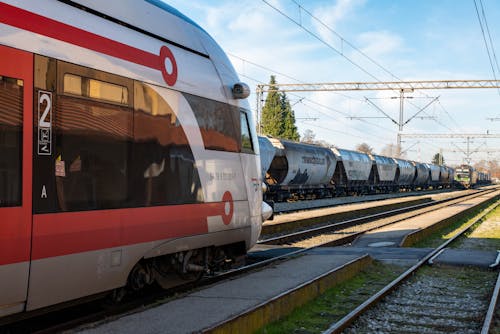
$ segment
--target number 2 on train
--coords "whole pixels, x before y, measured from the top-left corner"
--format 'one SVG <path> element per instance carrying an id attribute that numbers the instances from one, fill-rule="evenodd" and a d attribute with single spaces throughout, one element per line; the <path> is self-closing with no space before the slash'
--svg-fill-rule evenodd
<path id="1" fill-rule="evenodd" d="M 51 139 L 52 135 L 51 131 L 52 129 L 51 125 L 52 121 L 52 92 L 40 91 L 38 93 L 38 155 L 51 155 Z"/>

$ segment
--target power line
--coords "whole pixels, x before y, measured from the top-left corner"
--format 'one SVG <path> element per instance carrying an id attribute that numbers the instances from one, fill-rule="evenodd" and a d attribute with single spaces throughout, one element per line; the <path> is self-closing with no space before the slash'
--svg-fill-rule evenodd
<path id="1" fill-rule="evenodd" d="M 294 96 L 302 100 L 305 100 L 315 105 L 342 115 L 346 117 L 352 117 L 348 113 L 338 110 L 329 106 L 326 106 L 322 104 L 307 98 L 292 93 L 290 96 Z M 385 131 L 393 131 L 383 127 L 377 124 L 369 122 L 365 120 L 360 120 L 364 123 L 371 126 L 379 128 Z M 387 139 L 374 135 L 369 132 L 363 132 L 364 135 L 368 135 L 375 138 L 380 139 L 377 141 L 382 142 L 380 138 L 385 144 Z M 242 73 L 237 74 L 241 76 L 256 82 L 263 85 L 263 82 Z M 308 106 L 309 107 L 321 114 L 334 120 L 338 120 L 327 113 L 321 111 L 317 109 L 313 109 L 312 107 Z M 335 131 L 337 132 L 359 138 L 362 137 L 348 133 L 340 131 Z M 323 127 L 317 126 L 316 127 L 324 129 Z M 361 132 L 359 130 L 355 129 L 357 132 Z M 303 104 L 307 106 L 304 102 Z M 305 123 L 307 122 L 302 122 Z M 309 124 L 311 123 L 306 123 Z"/>
<path id="2" fill-rule="evenodd" d="M 492 57 L 492 53 L 493 54 L 498 69 L 498 62 L 496 62 L 496 56 L 494 50 L 493 44 L 491 42 L 491 36 L 489 33 L 489 29 L 488 29 L 486 17 L 484 12 L 484 8 L 482 4 L 481 0 L 478 1 L 480 1 L 480 5 L 482 9 L 483 19 L 481 19 L 481 17 L 476 0 L 474 0 L 474 4 L 481 31 L 488 56 L 489 61 L 493 76 L 496 81 L 497 79 L 495 68 Z M 484 24 L 486 27 L 488 31 L 490 41 L 490 45 L 488 45 L 488 42 L 486 38 L 485 29 L 483 25 L 483 21 L 484 19 Z M 500 96 L 500 88 L 498 92 Z M 490 53 L 490 49 L 491 47 L 491 51 Z"/>
<path id="3" fill-rule="evenodd" d="M 341 40 L 342 44 L 346 44 L 370 61 L 372 63 L 394 78 L 401 81 L 402 79 L 397 76 L 379 63 L 369 56 L 364 52 L 355 46 L 334 30 L 306 9 L 295 0 L 291 0 L 299 7 L 299 10 L 302 10 L 307 13 L 310 17 L 321 25 L 336 36 Z"/>
<path id="4" fill-rule="evenodd" d="M 266 4 L 308 33 L 310 35 L 335 52 L 357 68 L 369 76 L 380 82 L 380 80 L 366 69 L 344 54 L 343 49 L 339 50 L 302 24 L 302 11 L 308 15 L 315 21 L 325 28 L 340 39 L 342 45 L 346 44 L 347 45 L 367 59 L 392 77 L 401 81 L 401 79 L 352 44 L 345 39 L 339 34 L 303 7 L 295 0 L 291 0 L 294 4 L 298 6 L 301 19 L 299 22 L 275 6 L 274 6 L 265 0 L 261 0 Z M 436 123 L 452 132 L 457 131 L 450 128 L 438 120 L 433 118 Z M 454 118 L 447 112 L 441 104 L 440 104 L 444 111 L 445 111 L 452 121 L 458 124 Z M 422 109 L 413 103 L 408 103 L 418 109 Z M 423 114 L 428 116 L 427 112 L 422 111 Z M 427 94 L 422 94 L 428 97 Z"/>
<path id="5" fill-rule="evenodd" d="M 283 73 L 267 67 L 256 63 L 231 53 L 227 51 L 227 54 L 244 62 L 246 62 L 252 65 L 273 73 L 278 74 L 285 77 L 302 84 L 306 84 L 300 80 Z M 319 103 L 305 97 L 294 94 L 289 95 L 294 96 L 301 100 L 305 99 L 310 102 L 316 105 L 326 109 L 340 114 L 344 116 L 349 118 L 353 118 L 353 116 L 345 112 L 339 110 Z M 381 129 L 385 131 L 393 131 L 377 124 L 369 122 L 365 120 L 360 120 L 364 123 Z M 263 84 L 260 80 L 255 79 L 241 73 L 237 73 L 241 76 L 245 77 L 258 83 Z M 343 94 L 338 94 L 347 98 L 361 102 L 364 102 L 364 100 L 359 99 Z M 322 114 L 333 119 L 333 117 L 328 114 L 315 110 Z"/>
<path id="6" fill-rule="evenodd" d="M 248 60 L 237 55 L 233 54 L 229 52 L 225 52 L 230 56 L 236 58 L 244 62 L 265 70 L 270 72 L 287 78 L 293 81 L 295 81 L 299 83 L 304 83 L 304 81 L 298 79 L 290 76 L 286 74 L 256 63 Z M 349 99 L 360 101 L 362 101 L 362 100 L 342 93 L 336 92 L 339 96 L 342 96 Z"/>
<path id="7" fill-rule="evenodd" d="M 359 120 L 366 124 L 379 128 L 385 131 L 390 131 L 392 132 L 393 130 L 385 128 L 375 123 L 372 123 L 365 120 Z M 316 111 L 321 114 L 334 120 L 336 120 L 334 117 L 317 109 L 313 109 Z M 329 107 L 313 101 L 308 101 L 313 103 L 318 106 L 322 107 L 326 109 L 331 110 L 331 108 Z M 374 137 L 381 138 L 381 137 L 371 134 L 372 133 L 363 132 L 363 134 L 367 134 Z M 345 114 L 347 118 L 352 118 L 352 117 L 342 112 L 341 113 Z M 386 138 L 382 138 L 383 140 L 387 140 Z M 357 132 L 361 132 L 360 131 L 356 129 Z"/>
<path id="8" fill-rule="evenodd" d="M 364 141 L 366 141 L 366 137 L 355 135 L 351 133 L 340 130 L 329 128 L 319 125 L 313 123 L 305 122 L 303 122 L 313 127 L 325 130 L 332 132 L 334 132 L 350 136 L 358 138 Z M 388 142 L 375 139 L 377 141 L 380 143 L 386 144 Z M 380 137 L 375 137 L 378 138 Z"/>
<path id="9" fill-rule="evenodd" d="M 347 40 L 341 35 L 321 20 L 314 15 L 295 0 L 291 0 L 294 4 L 298 6 L 299 12 L 300 17 L 302 17 L 301 12 L 303 11 L 311 18 L 329 31 L 340 39 L 342 47 L 345 43 L 347 45 L 367 59 L 372 63 L 381 69 L 392 77 L 400 81 L 404 81 L 402 79 L 383 66 Z M 312 32 L 309 29 L 305 28 L 301 21 L 298 22 L 282 11 L 268 3 L 267 1 L 263 0 L 267 5 L 274 9 L 317 39 L 328 47 L 332 49 L 351 63 L 376 80 L 380 82 L 380 80 L 356 63 L 346 56 L 344 54 L 343 50 L 340 51 L 335 48 L 329 43 Z M 410 101 L 408 103 L 419 110 L 421 108 Z M 418 93 L 428 98 L 432 98 L 424 93 Z M 432 119 L 441 125 L 443 125 L 436 120 Z M 428 115 L 425 111 L 424 115 Z"/>
<path id="10" fill-rule="evenodd" d="M 461 127 L 458 122 L 454 119 L 444 106 L 443 106 L 439 100 L 437 102 L 438 104 L 442 109 L 455 124 L 460 132 L 464 132 L 461 128 Z"/>
<path id="11" fill-rule="evenodd" d="M 484 7 L 482 1 L 483 0 L 479 0 L 481 8 L 482 14 L 486 28 L 486 30 L 488 35 L 491 48 L 493 54 L 493 58 L 495 62 L 497 70 L 500 74 L 500 69 L 496 55 L 495 49 L 494 46 L 490 32 L 488 23 L 486 17 Z"/>
<path id="12" fill-rule="evenodd" d="M 271 4 L 266 0 L 261 0 L 266 4 L 282 15 L 301 28 L 313 37 L 345 59 L 354 66 L 360 70 L 364 73 L 377 81 L 381 81 L 377 77 L 345 55 L 344 53 L 336 48 L 326 41 L 309 29 L 306 28 L 302 23 L 297 21 L 291 17 L 275 6 Z M 304 7 L 299 6 L 302 8 Z"/>

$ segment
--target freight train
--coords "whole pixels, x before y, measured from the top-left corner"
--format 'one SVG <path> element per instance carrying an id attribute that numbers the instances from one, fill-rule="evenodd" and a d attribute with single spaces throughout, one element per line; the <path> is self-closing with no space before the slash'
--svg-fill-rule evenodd
<path id="1" fill-rule="evenodd" d="M 455 177 L 454 179 L 457 187 L 465 189 L 473 188 L 477 186 L 486 185 L 491 183 L 491 175 L 487 172 L 479 171 L 475 168 L 469 165 L 462 165 L 457 167 L 455 171 Z"/>
<path id="2" fill-rule="evenodd" d="M 261 165 L 262 173 L 265 177 L 265 187 L 264 200 L 269 201 L 279 201 L 381 193 L 433 188 L 448 188 L 453 185 L 454 169 L 449 167 L 423 163 L 348 150 L 294 142 L 274 138 L 258 136 L 261 153 Z"/>
<path id="3" fill-rule="evenodd" d="M 270 208 L 263 203 L 257 139 L 247 98 L 250 90 L 239 79 L 225 53 L 200 26 L 160 0 L 112 1 L 84 0 L 7 0 L 0 4 L 0 317 L 35 310 L 112 290 L 118 300 L 126 289 L 139 289 L 154 282 L 166 287 L 176 280 L 191 279 L 241 258 L 257 241 L 262 223 Z"/>

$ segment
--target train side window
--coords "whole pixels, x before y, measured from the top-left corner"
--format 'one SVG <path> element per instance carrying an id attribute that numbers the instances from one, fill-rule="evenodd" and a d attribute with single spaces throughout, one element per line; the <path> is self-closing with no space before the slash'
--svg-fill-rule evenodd
<path id="1" fill-rule="evenodd" d="M 236 126 L 239 119 L 239 109 L 224 103 L 189 94 L 184 94 L 196 117 L 204 143 L 205 149 L 232 152 L 239 152 L 241 147 L 240 127 Z"/>
<path id="2" fill-rule="evenodd" d="M 178 99 L 180 93 L 166 90 L 138 82 L 134 83 L 134 136 L 131 151 L 129 170 L 129 191 L 133 206 L 146 206 L 195 203 L 203 202 L 203 196 L 201 184 L 194 157 L 185 133 L 169 101 Z M 159 94 L 157 89 L 162 89 L 166 97 Z"/>
<path id="3" fill-rule="evenodd" d="M 78 95 L 76 96 L 86 97 L 98 100 L 125 105 L 129 105 L 129 97 L 128 88 L 117 84 L 80 76 L 74 74 L 66 73 L 64 75 L 63 92 L 67 94 Z"/>
<path id="4" fill-rule="evenodd" d="M 251 135 L 250 129 L 248 121 L 248 117 L 246 113 L 242 111 L 240 113 L 241 135 L 241 139 L 242 147 L 241 151 L 244 153 L 254 153 L 254 150 Z"/>
<path id="5" fill-rule="evenodd" d="M 21 206 L 22 190 L 22 127 L 23 105 L 23 84 L 22 80 L 0 76 L 0 180 L 0 207 L 17 206 Z"/>
<path id="6" fill-rule="evenodd" d="M 53 155 L 53 161 L 58 203 L 60 211 L 72 211 L 121 208 L 129 205 L 128 189 L 130 144 L 133 137 L 133 120 L 132 97 L 129 93 L 133 87 L 133 80 L 84 67 L 58 61 L 58 93 L 55 99 L 55 151 Z"/>

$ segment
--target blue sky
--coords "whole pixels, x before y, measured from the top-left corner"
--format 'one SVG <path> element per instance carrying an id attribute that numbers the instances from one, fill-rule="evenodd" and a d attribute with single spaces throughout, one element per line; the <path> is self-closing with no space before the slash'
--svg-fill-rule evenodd
<path id="1" fill-rule="evenodd" d="M 394 77 L 410 80 L 493 79 L 492 72 L 473 0 L 423 0 L 419 1 L 397 0 L 276 0 L 202 1 L 164 0 L 202 26 L 227 52 L 241 79 L 249 85 L 254 92 L 257 83 L 268 83 L 270 74 L 276 75 L 278 83 L 396 81 Z M 296 114 L 300 135 L 307 129 L 313 130 L 317 138 L 350 150 L 365 141 L 379 154 L 389 144 L 396 144 L 397 126 L 366 102 L 367 98 L 396 120 L 399 116 L 399 100 L 390 98 L 399 94 L 390 91 L 287 93 Z M 404 127 L 404 133 L 500 133 L 500 121 L 492 122 L 486 118 L 500 117 L 500 91 L 493 89 L 469 90 L 427 90 L 408 94 L 412 99 L 405 100 L 405 121 L 439 95 L 438 101 L 433 103 L 421 114 L 424 118 L 415 118 Z M 467 144 L 464 139 L 404 139 L 403 147 L 407 158 L 427 162 L 441 149 L 447 163 L 451 165 L 462 163 Z M 493 45 L 500 59 L 500 1 L 482 0 Z M 469 143 L 470 151 L 488 151 L 471 153 L 472 160 L 500 160 L 500 139 L 475 139 Z M 301 22 L 302 28 L 271 7 L 272 5 L 297 22 Z M 370 61 L 356 50 L 361 51 L 382 66 L 384 70 Z M 249 99 L 254 112 L 256 98 L 253 93 Z M 343 42 L 329 30 L 334 31 L 343 37 Z M 341 56 L 334 49 L 341 50 L 345 57 Z M 350 42 L 357 50 L 349 47 Z"/>

